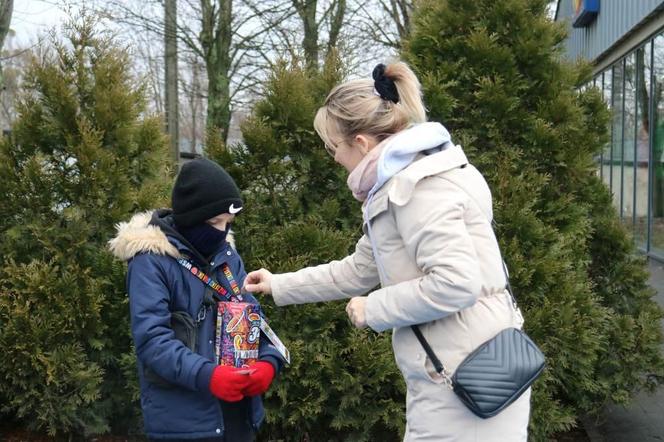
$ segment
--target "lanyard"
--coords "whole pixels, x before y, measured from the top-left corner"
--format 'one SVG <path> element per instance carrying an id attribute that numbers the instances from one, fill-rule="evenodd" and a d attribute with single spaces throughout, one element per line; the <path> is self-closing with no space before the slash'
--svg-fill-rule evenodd
<path id="1" fill-rule="evenodd" d="M 213 279 L 206 275 L 201 269 L 197 267 L 190 261 L 183 258 L 178 258 L 178 263 L 191 272 L 196 277 L 220 295 L 224 300 L 229 301 L 238 302 L 243 300 L 240 290 L 230 270 L 229 266 L 225 262 L 222 266 L 222 269 L 230 284 L 234 294 L 232 294 Z M 235 295 L 235 300 L 233 295 Z"/>
<path id="2" fill-rule="evenodd" d="M 222 264 L 222 270 L 228 281 L 233 292 L 232 294 L 213 279 L 204 273 L 201 269 L 197 267 L 190 261 L 180 257 L 177 262 L 221 296 L 223 300 L 234 302 L 239 302 L 243 301 L 243 297 L 239 288 L 227 263 Z M 290 364 L 290 355 L 289 351 L 267 322 L 261 313 L 261 323 L 260 328 L 287 362 Z"/>

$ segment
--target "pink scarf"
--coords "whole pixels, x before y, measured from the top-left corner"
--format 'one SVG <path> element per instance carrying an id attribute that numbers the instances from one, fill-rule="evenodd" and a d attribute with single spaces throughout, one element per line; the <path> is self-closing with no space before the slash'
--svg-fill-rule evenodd
<path id="1" fill-rule="evenodd" d="M 348 176 L 347 184 L 355 198 L 359 201 L 364 202 L 368 196 L 368 194 L 377 181 L 377 171 L 378 161 L 388 138 L 380 143 L 370 150 Z"/>

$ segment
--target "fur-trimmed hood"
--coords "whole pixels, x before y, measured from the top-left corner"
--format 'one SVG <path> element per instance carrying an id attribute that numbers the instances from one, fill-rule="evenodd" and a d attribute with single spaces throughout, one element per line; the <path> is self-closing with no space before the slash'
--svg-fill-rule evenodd
<path id="1" fill-rule="evenodd" d="M 121 260 L 126 261 L 132 258 L 139 253 L 152 253 L 160 255 L 167 255 L 176 258 L 180 258 L 180 253 L 176 247 L 169 241 L 167 236 L 158 226 L 150 224 L 153 213 L 152 210 L 134 215 L 128 222 L 122 222 L 116 225 L 117 235 L 113 239 L 108 242 L 109 248 L 114 255 Z"/>
<path id="2" fill-rule="evenodd" d="M 153 222 L 153 219 L 169 213 L 169 211 L 162 210 L 158 211 L 148 211 L 136 214 L 127 222 L 121 222 L 116 225 L 117 233 L 115 237 L 108 242 L 108 246 L 114 256 L 121 260 L 126 261 L 141 253 L 153 253 L 159 255 L 165 255 L 173 257 L 177 259 L 182 256 L 181 252 L 177 245 L 179 241 L 173 242 L 173 238 L 179 236 L 174 230 L 171 232 L 166 232 L 158 225 Z M 232 232 L 228 233 L 227 240 L 234 249 L 235 247 Z"/>

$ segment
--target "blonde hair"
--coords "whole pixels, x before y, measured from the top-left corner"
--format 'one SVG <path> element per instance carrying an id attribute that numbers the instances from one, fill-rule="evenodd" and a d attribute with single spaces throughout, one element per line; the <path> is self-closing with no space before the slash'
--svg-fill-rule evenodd
<path id="1" fill-rule="evenodd" d="M 422 100 L 420 83 L 411 69 L 402 61 L 385 66 L 385 76 L 394 82 L 398 92 L 399 99 L 398 104 L 382 98 L 375 91 L 373 79 L 352 80 L 337 86 L 329 93 L 324 104 L 318 111 L 314 120 L 314 128 L 326 145 L 334 147 L 340 139 L 347 140 L 358 134 L 370 135 L 380 141 L 408 127 L 409 125 L 426 121 L 426 113 Z"/>

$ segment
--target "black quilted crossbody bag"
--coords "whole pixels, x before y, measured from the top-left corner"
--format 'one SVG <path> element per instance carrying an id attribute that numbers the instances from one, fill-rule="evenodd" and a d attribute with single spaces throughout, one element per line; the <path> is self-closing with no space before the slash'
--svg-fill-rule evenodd
<path id="1" fill-rule="evenodd" d="M 492 338 L 482 344 L 462 361 L 451 377 L 433 351 L 416 324 L 411 327 L 437 371 L 465 405 L 476 415 L 483 419 L 495 416 L 519 398 L 538 377 L 545 367 L 545 359 L 543 353 L 523 331 L 513 327 L 505 329 Z M 504 262 L 502 267 L 506 277 L 506 288 L 510 294 L 515 312 L 518 310 Z"/>

